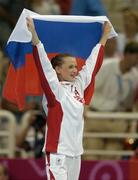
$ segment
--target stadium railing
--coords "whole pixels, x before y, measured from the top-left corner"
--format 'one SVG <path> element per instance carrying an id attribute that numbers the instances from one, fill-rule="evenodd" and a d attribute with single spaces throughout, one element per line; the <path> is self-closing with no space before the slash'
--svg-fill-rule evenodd
<path id="1" fill-rule="evenodd" d="M 96 119 L 97 121 L 101 121 L 106 119 L 113 120 L 113 119 L 117 121 L 117 120 L 121 120 L 130 121 L 131 127 L 129 132 L 116 132 L 118 133 L 110 132 L 88 132 L 84 132 L 84 138 L 105 138 L 103 139 L 109 138 L 107 139 L 112 138 L 113 140 L 113 138 L 117 139 L 124 138 L 130 138 L 134 139 L 138 138 L 137 128 L 138 118 L 138 113 L 136 112 L 99 112 L 87 111 L 85 114 L 85 118 L 90 120 L 92 121 Z M 130 156 L 134 154 L 133 150 L 109 150 L 89 149 L 85 149 L 84 154 L 85 155 L 117 155 L 126 156 Z M 101 123 L 103 123 L 102 121 Z"/>
<path id="2" fill-rule="evenodd" d="M 0 110 L 0 156 L 3 157 L 7 157 L 11 158 L 14 157 L 15 153 L 15 147 L 16 149 L 15 142 L 16 125 L 16 120 L 14 115 L 10 112 L 6 110 Z"/>

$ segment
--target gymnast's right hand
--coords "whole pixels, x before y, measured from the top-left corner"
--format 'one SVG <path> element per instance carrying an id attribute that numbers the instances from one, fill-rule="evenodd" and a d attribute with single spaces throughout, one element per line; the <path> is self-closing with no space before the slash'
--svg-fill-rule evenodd
<path id="1" fill-rule="evenodd" d="M 31 32 L 32 36 L 32 41 L 33 45 L 37 45 L 40 41 L 38 37 L 37 32 L 36 32 L 33 20 L 31 17 L 27 17 L 26 20 L 27 27 L 30 32 Z"/>

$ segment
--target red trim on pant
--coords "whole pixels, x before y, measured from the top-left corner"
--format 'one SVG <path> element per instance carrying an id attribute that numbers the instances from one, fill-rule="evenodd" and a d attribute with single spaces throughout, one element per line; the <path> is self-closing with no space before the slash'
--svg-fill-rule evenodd
<path id="1" fill-rule="evenodd" d="M 50 168 L 49 169 L 50 179 L 51 180 L 55 180 L 55 178 L 51 170 L 50 169 Z M 48 164 L 49 167 L 50 167 L 50 153 L 46 153 Z"/>

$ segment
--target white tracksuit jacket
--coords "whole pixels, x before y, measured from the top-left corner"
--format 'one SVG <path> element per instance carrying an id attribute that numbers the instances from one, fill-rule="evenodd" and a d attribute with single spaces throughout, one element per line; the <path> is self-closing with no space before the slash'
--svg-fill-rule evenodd
<path id="1" fill-rule="evenodd" d="M 64 81 L 59 82 L 56 73 L 51 64 L 44 49 L 43 45 L 40 41 L 40 43 L 33 47 L 33 54 L 40 78 L 41 83 L 44 93 L 43 107 L 45 111 L 47 108 L 47 123 L 45 139 L 44 150 L 45 152 L 49 152 L 62 154 L 70 156 L 77 156 L 83 154 L 83 148 L 82 144 L 84 123 L 83 118 L 84 102 L 84 92 L 87 87 L 95 76 L 98 68 L 98 59 L 103 60 L 103 47 L 101 44 L 97 44 L 93 49 L 90 55 L 82 69 L 76 78 L 75 82 L 62 82 Z"/>

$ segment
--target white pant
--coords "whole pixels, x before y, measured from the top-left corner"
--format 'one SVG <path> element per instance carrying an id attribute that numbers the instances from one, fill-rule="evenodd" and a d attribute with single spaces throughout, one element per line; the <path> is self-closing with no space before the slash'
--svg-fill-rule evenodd
<path id="1" fill-rule="evenodd" d="M 47 179 L 50 180 L 78 180 L 79 178 L 80 170 L 81 160 L 80 156 L 72 157 L 64 155 L 51 153 L 46 155 L 46 167 Z"/>

